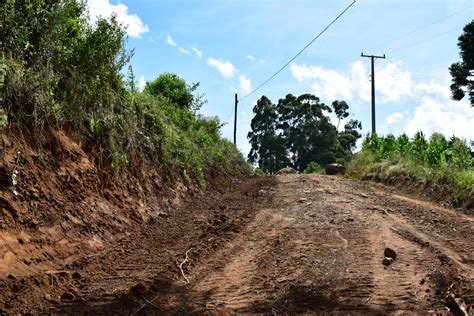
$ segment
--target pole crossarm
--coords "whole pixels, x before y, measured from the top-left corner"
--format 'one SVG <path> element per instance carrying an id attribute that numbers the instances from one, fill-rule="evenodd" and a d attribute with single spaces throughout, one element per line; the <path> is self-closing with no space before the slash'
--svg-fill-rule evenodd
<path id="1" fill-rule="evenodd" d="M 363 57 L 376 58 L 374 59 L 380 58 L 384 59 L 386 58 L 385 53 L 383 56 L 371 55 L 367 55 L 362 52 L 361 55 L 361 57 Z"/>

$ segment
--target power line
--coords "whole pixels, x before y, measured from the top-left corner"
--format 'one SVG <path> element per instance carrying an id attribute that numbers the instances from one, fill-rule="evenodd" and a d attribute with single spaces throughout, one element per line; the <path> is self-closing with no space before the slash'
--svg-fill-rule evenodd
<path id="1" fill-rule="evenodd" d="M 254 93 L 265 85 L 281 72 L 284 69 L 294 60 L 307 48 L 312 44 L 334 23 L 351 7 L 355 4 L 356 0 L 352 0 L 354 1 L 345 9 L 334 19 L 314 38 L 302 49 L 292 58 L 286 63 L 275 73 L 265 81 L 256 88 L 246 95 L 242 97 L 239 101 L 240 101 L 246 98 Z"/>
<path id="2" fill-rule="evenodd" d="M 469 9 L 474 8 L 474 6 L 471 6 L 467 7 L 452 13 L 451 14 L 437 20 L 421 27 L 406 33 L 397 38 L 388 41 L 373 47 L 373 49 L 381 47 L 393 42 L 397 41 L 421 30 L 445 20 L 451 17 Z"/>
<path id="3" fill-rule="evenodd" d="M 432 37 L 428 38 L 424 40 L 413 43 L 407 46 L 404 46 L 397 49 L 391 50 L 387 53 L 391 53 L 409 48 L 419 45 L 437 38 L 445 35 L 454 31 L 458 31 L 459 30 L 459 26 L 455 28 L 450 30 L 436 35 Z"/>

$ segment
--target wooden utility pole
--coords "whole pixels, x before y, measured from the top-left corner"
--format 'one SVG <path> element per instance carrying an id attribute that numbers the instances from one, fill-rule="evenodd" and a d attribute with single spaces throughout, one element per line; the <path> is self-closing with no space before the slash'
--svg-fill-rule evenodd
<path id="1" fill-rule="evenodd" d="M 237 116 L 238 100 L 238 96 L 236 92 L 235 94 L 235 101 L 234 118 L 234 135 L 233 141 L 234 139 L 234 144 L 236 147 L 236 142 L 237 124 Z"/>
<path id="2" fill-rule="evenodd" d="M 362 57 L 366 57 L 371 58 L 371 82 L 372 90 L 371 88 L 372 100 L 372 134 L 376 133 L 375 104 L 375 83 L 374 64 L 374 60 L 378 58 L 386 59 L 385 58 L 385 53 L 383 56 L 367 55 L 365 55 L 362 51 L 361 56 Z"/>

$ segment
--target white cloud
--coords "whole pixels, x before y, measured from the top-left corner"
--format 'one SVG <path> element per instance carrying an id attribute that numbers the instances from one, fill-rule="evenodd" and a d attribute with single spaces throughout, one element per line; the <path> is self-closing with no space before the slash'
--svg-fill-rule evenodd
<path id="1" fill-rule="evenodd" d="M 143 23 L 139 16 L 135 14 L 131 14 L 128 12 L 128 8 L 125 4 L 119 3 L 116 5 L 111 4 L 108 0 L 88 0 L 87 3 L 89 10 L 90 17 L 91 23 L 95 23 L 99 17 L 107 18 L 115 14 L 118 22 L 124 25 L 127 29 L 127 34 L 132 37 L 141 38 L 143 34 L 149 32 L 149 27 Z"/>
<path id="2" fill-rule="evenodd" d="M 223 76 L 226 78 L 232 78 L 237 71 L 236 70 L 232 63 L 228 62 L 224 62 L 223 60 L 210 58 L 207 61 L 207 65 L 208 65 L 217 69 L 221 74 Z"/>
<path id="3" fill-rule="evenodd" d="M 403 71 L 400 69 L 401 65 L 400 61 L 393 63 L 388 63 L 380 69 L 375 73 L 375 83 L 377 92 L 382 95 L 381 103 L 388 102 L 394 102 L 398 101 L 402 97 L 407 96 L 411 96 L 414 84 L 410 74 L 407 70 Z"/>
<path id="4" fill-rule="evenodd" d="M 247 59 L 253 61 L 254 61 L 255 57 L 254 59 L 254 56 L 249 54 L 249 55 L 246 56 Z"/>
<path id="5" fill-rule="evenodd" d="M 385 118 L 385 123 L 389 125 L 392 125 L 396 123 L 402 119 L 404 118 L 404 113 L 399 112 L 395 112 L 389 115 Z"/>
<path id="6" fill-rule="evenodd" d="M 183 48 L 179 47 L 178 46 L 178 50 L 182 53 L 189 55 L 191 53 L 189 51 Z"/>
<path id="7" fill-rule="evenodd" d="M 166 42 L 168 45 L 176 47 L 177 45 L 173 38 L 168 34 L 167 35 Z"/>
<path id="8" fill-rule="evenodd" d="M 327 102 L 335 99 L 342 98 L 346 100 L 351 100 L 356 97 L 369 101 L 371 97 L 369 77 L 365 66 L 360 60 L 350 64 L 348 71 L 344 72 L 340 72 L 320 66 L 309 66 L 293 63 L 290 68 L 292 74 L 299 82 L 306 82 L 310 84 L 317 95 L 322 97 Z M 376 94 L 381 97 L 379 103 L 394 102 L 405 96 L 411 96 L 414 84 L 408 71 L 401 71 L 401 62 L 388 63 L 381 68 L 376 70 Z"/>
<path id="9" fill-rule="evenodd" d="M 442 85 L 433 81 L 429 83 L 420 83 L 415 85 L 413 90 L 417 93 L 429 94 L 430 95 L 440 97 L 438 98 L 450 99 L 451 95 L 450 86 L 451 82 L 450 79 L 452 78 L 448 77 L 444 79 L 444 84 Z"/>
<path id="10" fill-rule="evenodd" d="M 454 101 L 450 99 L 438 98 L 429 96 L 422 98 L 420 105 L 415 108 L 414 115 L 408 121 L 405 132 L 411 136 L 420 130 L 427 134 L 435 132 L 439 132 L 443 134 L 447 137 L 454 135 L 458 137 L 462 137 L 470 140 L 474 140 L 474 130 L 471 123 L 474 122 L 474 112 L 468 102 L 464 100 L 460 101 Z"/>
<path id="11" fill-rule="evenodd" d="M 409 118 L 405 131 L 408 135 L 414 135 L 417 131 L 421 130 L 427 134 L 435 132 L 439 132 L 448 137 L 453 135 L 465 138 L 469 140 L 474 140 L 474 130 L 471 123 L 474 122 L 474 112 L 469 102 L 465 99 L 458 101 L 451 100 L 450 83 L 451 79 L 449 75 L 445 77 L 442 83 L 432 81 L 428 83 L 420 83 L 415 85 L 413 90 L 415 95 L 422 95 L 419 105 L 415 108 L 413 116 Z"/>
<path id="12" fill-rule="evenodd" d="M 263 59 L 259 59 L 259 63 L 261 64 L 267 62 Z"/>
<path id="13" fill-rule="evenodd" d="M 246 95 L 250 93 L 252 89 L 251 84 L 251 80 L 247 77 L 245 75 L 241 74 L 239 77 L 240 92 L 242 95 Z"/>
<path id="14" fill-rule="evenodd" d="M 203 54 L 202 51 L 201 51 L 197 48 L 196 47 L 192 47 L 192 49 L 196 55 L 196 56 L 200 58 L 200 56 L 201 58 Z"/>
<path id="15" fill-rule="evenodd" d="M 140 76 L 138 83 L 138 87 L 139 91 L 143 91 L 145 87 L 146 83 L 146 81 L 144 77 L 145 76 Z"/>
<path id="16" fill-rule="evenodd" d="M 343 75 L 331 69 L 325 69 L 319 66 L 312 66 L 308 67 L 305 65 L 300 65 L 293 63 L 290 68 L 290 70 L 295 78 L 299 81 L 310 81 L 314 82 L 312 85 L 313 90 L 315 90 L 316 94 L 328 100 L 333 100 L 340 98 L 350 100 L 353 98 L 350 79 Z"/>

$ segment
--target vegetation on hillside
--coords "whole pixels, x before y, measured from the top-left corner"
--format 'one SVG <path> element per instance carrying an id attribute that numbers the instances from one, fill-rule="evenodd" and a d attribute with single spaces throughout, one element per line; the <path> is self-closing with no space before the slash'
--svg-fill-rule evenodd
<path id="1" fill-rule="evenodd" d="M 167 73 L 148 83 L 144 91 L 139 93 L 131 67 L 128 78 L 124 78 L 123 71 L 133 53 L 125 49 L 126 37 L 125 30 L 114 17 L 107 19 L 101 18 L 92 26 L 88 19 L 85 4 L 78 0 L 26 1 L 7 0 L 0 8 L 0 127 L 20 130 L 30 135 L 30 140 L 36 148 L 41 148 L 50 127 L 62 128 L 101 153 L 102 163 L 109 163 L 118 174 L 140 157 L 146 156 L 162 168 L 165 175 L 179 169 L 185 178 L 197 180 L 203 185 L 206 170 L 212 169 L 230 173 L 247 172 L 249 167 L 233 144 L 221 137 L 220 132 L 221 123 L 215 118 L 206 118 L 198 114 L 198 110 L 205 102 L 203 96 L 196 93 L 199 84 L 189 85 L 177 75 Z"/>
<path id="2" fill-rule="evenodd" d="M 347 162 L 351 157 L 357 141 L 361 136 L 358 131 L 362 128 L 360 122 L 356 120 L 349 120 L 342 131 L 338 131 L 340 121 L 349 116 L 347 103 L 343 101 L 334 101 L 330 107 L 320 102 L 319 98 L 310 94 L 303 94 L 299 96 L 289 94 L 284 98 L 279 100 L 277 104 L 273 104 L 266 96 L 262 96 L 257 102 L 253 109 L 255 115 L 251 122 L 251 130 L 248 134 L 251 146 L 251 150 L 248 156 L 249 162 L 256 164 L 265 172 L 272 173 L 286 166 L 291 166 L 300 172 L 311 166 L 310 170 L 316 170 L 318 165 L 323 165 L 334 162 Z M 338 126 L 333 125 L 328 115 L 333 110 L 338 120 Z"/>
<path id="3" fill-rule="evenodd" d="M 440 184 L 449 184 L 455 193 L 452 201 L 454 205 L 459 205 L 474 194 L 474 158 L 466 141 L 455 137 L 448 139 L 438 133 L 434 133 L 428 140 L 422 132 L 418 132 L 411 140 L 405 133 L 397 137 L 392 135 L 382 136 L 373 135 L 367 136 L 363 142 L 361 151 L 357 153 L 349 165 L 347 172 L 350 176 L 361 178 L 366 177 L 384 179 L 400 176 L 407 176 L 412 180 L 435 185 Z"/>

